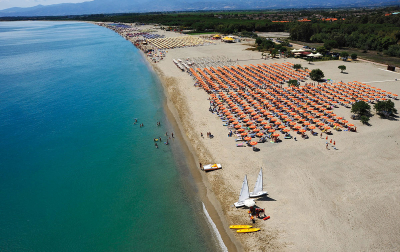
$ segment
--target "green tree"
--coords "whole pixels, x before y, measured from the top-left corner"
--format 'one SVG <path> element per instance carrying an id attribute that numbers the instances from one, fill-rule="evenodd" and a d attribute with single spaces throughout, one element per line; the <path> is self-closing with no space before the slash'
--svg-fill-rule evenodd
<path id="1" fill-rule="evenodd" d="M 279 53 L 277 49 L 273 49 L 271 53 L 273 58 L 277 55 L 275 54 L 278 54 Z"/>
<path id="2" fill-rule="evenodd" d="M 368 116 L 364 115 L 363 114 L 360 118 L 360 121 L 364 124 L 368 124 L 368 123 L 370 119 Z"/>
<path id="3" fill-rule="evenodd" d="M 338 48 L 338 45 L 337 41 L 333 40 L 328 40 L 324 42 L 324 47 L 329 51 L 333 48 Z"/>
<path id="4" fill-rule="evenodd" d="M 341 51 L 340 56 L 343 60 L 346 60 L 348 58 L 349 54 L 346 52 L 342 52 Z"/>
<path id="5" fill-rule="evenodd" d="M 346 71 L 346 66 L 344 65 L 339 65 L 338 67 L 341 71 L 342 74 L 345 69 Z"/>
<path id="6" fill-rule="evenodd" d="M 325 77 L 323 72 L 321 71 L 323 70 L 317 69 L 313 69 L 310 74 L 310 78 L 315 81 L 319 81 L 323 78 Z"/>
<path id="7" fill-rule="evenodd" d="M 351 53 L 351 58 L 352 60 L 356 60 L 358 56 L 357 54 L 353 53 L 352 55 Z"/>
<path id="8" fill-rule="evenodd" d="M 319 47 L 316 49 L 317 52 L 323 55 L 325 55 L 327 51 L 327 49 L 323 46 Z"/>
<path id="9" fill-rule="evenodd" d="M 300 84 L 298 81 L 293 79 L 294 80 L 289 80 L 288 83 L 289 86 L 293 86 L 298 87 Z"/>
<path id="10" fill-rule="evenodd" d="M 300 69 L 301 69 L 302 65 L 301 67 L 301 64 L 294 64 L 293 67 L 296 71 Z"/>
<path id="11" fill-rule="evenodd" d="M 369 104 L 363 101 L 357 101 L 352 105 L 351 112 L 356 114 L 360 116 L 364 115 L 368 115 L 370 114 L 370 110 L 371 108 Z"/>
<path id="12" fill-rule="evenodd" d="M 258 37 L 255 42 L 257 45 L 261 45 L 263 41 L 260 37 Z"/>
<path id="13" fill-rule="evenodd" d="M 394 114 L 395 113 L 397 113 L 397 109 L 395 109 L 395 105 L 393 101 L 389 100 L 385 101 L 378 101 L 374 106 L 374 108 L 379 115 L 386 117 L 388 117 Z"/>

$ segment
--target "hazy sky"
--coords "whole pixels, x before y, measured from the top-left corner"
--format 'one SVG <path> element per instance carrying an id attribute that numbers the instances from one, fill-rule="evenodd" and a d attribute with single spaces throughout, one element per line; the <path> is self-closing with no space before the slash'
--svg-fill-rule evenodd
<path id="1" fill-rule="evenodd" d="M 47 5 L 63 3 L 77 3 L 89 1 L 93 1 L 91 0 L 0 0 L 0 10 L 15 7 L 30 7 L 35 6 L 40 4 L 43 5 Z"/>

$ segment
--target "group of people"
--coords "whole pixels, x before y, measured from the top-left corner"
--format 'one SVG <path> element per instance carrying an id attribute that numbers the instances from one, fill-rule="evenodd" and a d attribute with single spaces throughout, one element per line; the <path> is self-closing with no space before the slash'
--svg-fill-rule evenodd
<path id="1" fill-rule="evenodd" d="M 248 212 L 250 219 L 254 224 L 255 222 L 254 216 L 257 216 L 255 217 L 262 219 L 260 218 L 264 218 L 267 217 L 265 213 L 265 209 L 261 208 L 258 208 L 251 206 Z M 263 216 L 261 216 L 261 213 L 263 213 Z"/>
<path id="2" fill-rule="evenodd" d="M 168 136 L 168 132 L 165 133 L 165 134 L 167 138 L 166 137 L 166 142 L 164 142 L 165 145 L 169 145 L 169 139 L 171 139 L 171 137 L 174 138 L 174 133 L 172 132 L 170 137 Z M 155 146 L 157 149 L 158 147 L 158 146 L 157 142 L 160 141 L 161 143 L 162 139 L 161 137 L 157 138 L 154 138 Z M 160 126 L 161 125 L 160 122 L 157 122 L 157 126 Z"/>
<path id="3" fill-rule="evenodd" d="M 326 138 L 326 149 L 328 149 L 329 151 L 328 145 L 329 147 L 329 143 L 333 146 L 333 149 L 337 150 L 336 149 L 336 142 L 332 139 L 331 138 L 329 142 L 328 141 L 328 136 L 326 136 L 325 140 Z M 321 134 L 321 139 L 322 137 L 322 132 Z"/>

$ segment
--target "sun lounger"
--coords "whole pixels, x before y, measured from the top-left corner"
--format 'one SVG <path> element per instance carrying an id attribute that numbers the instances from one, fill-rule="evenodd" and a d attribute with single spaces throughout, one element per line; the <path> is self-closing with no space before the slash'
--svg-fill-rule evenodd
<path id="1" fill-rule="evenodd" d="M 235 145 L 238 147 L 246 147 L 246 144 L 242 143 L 240 143 Z"/>

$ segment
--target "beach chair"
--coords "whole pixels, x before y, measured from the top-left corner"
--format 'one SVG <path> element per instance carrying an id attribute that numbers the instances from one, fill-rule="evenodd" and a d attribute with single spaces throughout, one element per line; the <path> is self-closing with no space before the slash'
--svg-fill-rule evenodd
<path id="1" fill-rule="evenodd" d="M 236 144 L 236 147 L 245 147 L 247 146 L 243 143 L 238 143 L 240 144 Z"/>

